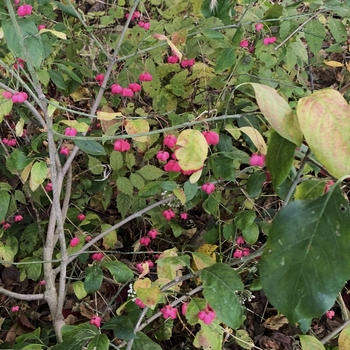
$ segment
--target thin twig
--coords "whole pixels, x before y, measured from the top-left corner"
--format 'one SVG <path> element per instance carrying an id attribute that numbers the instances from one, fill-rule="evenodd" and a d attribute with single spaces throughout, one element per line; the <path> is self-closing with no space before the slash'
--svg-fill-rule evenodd
<path id="1" fill-rule="evenodd" d="M 323 344 L 325 344 L 335 336 L 339 333 L 346 327 L 349 325 L 350 325 L 350 319 L 348 320 L 340 326 L 326 336 L 321 340 L 319 341 Z"/>

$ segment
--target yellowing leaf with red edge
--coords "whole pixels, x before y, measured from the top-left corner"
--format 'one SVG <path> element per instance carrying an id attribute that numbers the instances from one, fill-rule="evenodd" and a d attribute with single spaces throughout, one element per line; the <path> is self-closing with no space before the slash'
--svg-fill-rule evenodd
<path id="1" fill-rule="evenodd" d="M 146 279 L 140 279 L 136 280 L 133 286 L 134 290 L 137 292 L 139 288 L 147 288 L 151 287 L 152 283 L 150 279 L 148 278 L 144 278 Z"/>
<path id="2" fill-rule="evenodd" d="M 108 112 L 98 111 L 97 114 L 97 119 L 103 120 L 105 121 L 109 121 L 115 119 L 117 117 L 121 117 L 123 116 L 122 113 L 118 112 Z"/>
<path id="3" fill-rule="evenodd" d="M 222 338 L 223 332 L 222 327 L 219 326 L 217 321 L 215 318 L 210 325 L 204 325 L 203 321 L 199 321 L 201 325 L 201 328 L 199 332 L 197 332 L 196 336 L 192 344 L 197 348 L 199 348 L 204 350 L 223 349 L 222 342 Z"/>
<path id="4" fill-rule="evenodd" d="M 185 45 L 187 36 L 188 34 L 188 29 L 186 28 L 184 28 L 180 30 L 173 33 L 172 33 L 171 37 L 173 44 L 177 46 L 178 45 Z M 181 59 L 180 56 L 179 58 Z"/>
<path id="5" fill-rule="evenodd" d="M 146 263 L 142 263 L 142 269 L 143 269 L 141 274 L 140 274 L 139 278 L 142 278 L 147 275 L 150 271 L 149 265 L 148 262 L 144 262 Z"/>
<path id="6" fill-rule="evenodd" d="M 287 101 L 278 94 L 276 90 L 266 85 L 254 83 L 248 83 L 253 87 L 258 105 L 261 112 L 275 130 L 284 138 L 292 142 L 298 147 L 302 144 L 303 136 L 296 116 L 293 112 Z"/>
<path id="7" fill-rule="evenodd" d="M 67 38 L 65 33 L 50 29 L 46 29 L 44 28 L 39 31 L 40 35 L 42 33 L 49 32 L 59 38 L 65 40 Z"/>
<path id="8" fill-rule="evenodd" d="M 171 48 L 172 52 L 178 57 L 181 62 L 182 58 L 182 54 L 177 48 L 172 41 L 169 40 L 165 35 L 159 34 L 153 34 L 153 38 L 154 37 L 159 40 L 166 40 L 168 44 Z"/>
<path id="9" fill-rule="evenodd" d="M 339 350 L 350 350 L 350 325 L 349 325 L 343 329 L 340 334 L 338 340 Z"/>
<path id="10" fill-rule="evenodd" d="M 129 119 L 124 122 L 124 126 L 127 133 L 130 135 L 134 134 L 147 133 L 149 132 L 149 123 L 144 119 Z M 134 140 L 137 141 L 144 143 L 149 143 L 149 136 L 141 136 L 139 137 L 133 137 Z"/>
<path id="11" fill-rule="evenodd" d="M 252 127 L 246 126 L 248 127 L 242 127 L 238 129 L 249 137 L 257 149 L 260 154 L 266 155 L 267 151 L 267 146 L 264 139 L 258 130 Z"/>
<path id="12" fill-rule="evenodd" d="M 159 287 L 155 286 L 152 286 L 148 288 L 138 288 L 137 293 L 137 297 L 147 306 L 153 310 L 158 303 L 162 301 L 163 297 L 163 295 Z"/>
<path id="13" fill-rule="evenodd" d="M 192 129 L 188 129 L 181 132 L 178 137 L 176 145 L 180 147 L 175 151 L 175 153 L 177 158 L 180 166 L 183 171 L 200 169 L 204 164 L 207 157 L 208 149 L 208 145 L 205 138 L 202 133 L 197 130 Z"/>
<path id="14" fill-rule="evenodd" d="M 182 265 L 176 264 L 166 263 L 168 264 L 157 264 L 157 275 L 159 279 L 165 278 L 171 280 L 172 280 L 176 277 L 182 275 L 182 270 L 181 272 Z M 177 250 L 178 249 L 175 248 L 167 250 L 160 254 L 158 261 L 165 258 L 176 257 L 178 256 Z"/>
<path id="15" fill-rule="evenodd" d="M 350 173 L 350 165 L 349 161 L 350 153 L 350 109 L 348 104 L 341 94 L 337 91 L 332 89 L 324 89 L 315 92 L 312 94 L 299 100 L 297 107 L 297 113 L 302 131 L 309 146 L 317 158 L 335 178 L 339 178 Z"/>
<path id="16" fill-rule="evenodd" d="M 333 67 L 341 67 L 345 66 L 340 62 L 334 61 L 324 61 L 322 62 L 328 66 Z"/>
<path id="17" fill-rule="evenodd" d="M 186 196 L 184 190 L 179 188 L 175 188 L 173 191 L 174 195 L 179 199 L 182 205 L 184 205 L 186 202 Z"/>

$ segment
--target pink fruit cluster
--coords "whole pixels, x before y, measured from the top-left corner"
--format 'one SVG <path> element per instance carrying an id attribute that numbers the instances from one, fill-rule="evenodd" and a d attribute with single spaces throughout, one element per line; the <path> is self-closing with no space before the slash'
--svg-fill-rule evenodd
<path id="1" fill-rule="evenodd" d="M 256 26 L 255 27 L 256 31 L 258 31 L 258 32 L 262 30 L 264 26 L 262 23 L 258 23 L 254 25 Z"/>
<path id="2" fill-rule="evenodd" d="M 105 74 L 97 74 L 95 77 L 96 80 L 101 87 L 102 84 L 105 76 L 103 75 Z"/>
<path id="3" fill-rule="evenodd" d="M 215 319 L 216 315 L 215 311 L 208 305 L 207 304 L 206 308 L 198 313 L 198 318 L 201 320 L 206 324 L 211 324 L 214 319 Z"/>
<path id="4" fill-rule="evenodd" d="M 17 144 L 17 140 L 15 139 L 9 138 L 6 138 L 2 139 L 2 142 L 6 145 L 10 147 L 15 147 Z"/>
<path id="5" fill-rule="evenodd" d="M 250 253 L 250 249 L 248 248 L 244 248 L 242 249 L 236 249 L 233 254 L 233 257 L 239 259 L 243 257 L 244 256 L 248 256 Z"/>
<path id="6" fill-rule="evenodd" d="M 26 15 L 31 15 L 32 11 L 32 6 L 30 5 L 25 4 L 20 6 L 19 6 L 17 10 L 17 14 L 21 17 L 28 16 Z"/>
<path id="7" fill-rule="evenodd" d="M 92 254 L 92 260 L 95 261 L 101 261 L 104 256 L 104 254 L 102 253 L 96 253 Z"/>
<path id="8" fill-rule="evenodd" d="M 277 38 L 276 40 L 276 37 L 267 37 L 263 39 L 263 44 L 266 45 L 272 44 L 276 42 Z"/>
<path id="9" fill-rule="evenodd" d="M 137 306 L 141 308 L 145 308 L 147 306 L 138 298 L 136 298 L 134 302 Z"/>
<path id="10" fill-rule="evenodd" d="M 201 189 L 209 195 L 214 192 L 215 188 L 215 185 L 212 183 L 208 182 L 204 184 L 201 187 Z"/>
<path id="11" fill-rule="evenodd" d="M 48 182 L 45 187 L 45 190 L 48 192 L 52 191 L 53 187 L 51 182 Z"/>
<path id="12" fill-rule="evenodd" d="M 265 155 L 257 153 L 253 153 L 251 157 L 250 156 L 249 164 L 252 166 L 264 167 L 265 165 Z"/>
<path id="13" fill-rule="evenodd" d="M 17 304 L 15 307 L 14 305 L 11 309 L 12 313 L 13 311 L 14 313 L 19 311 L 20 309 L 20 308 Z"/>
<path id="14" fill-rule="evenodd" d="M 25 102 L 28 98 L 28 97 L 27 93 L 23 92 L 20 92 L 13 94 L 11 92 L 5 91 L 1 93 L 5 99 L 11 99 L 13 103 L 21 103 Z"/>
<path id="15" fill-rule="evenodd" d="M 176 319 L 177 317 L 177 309 L 174 307 L 170 305 L 165 305 L 160 311 L 165 319 L 171 318 L 172 319 Z"/>
<path id="16" fill-rule="evenodd" d="M 191 59 L 183 60 L 181 63 L 181 67 L 183 68 L 192 67 L 194 65 L 195 61 L 194 57 L 193 59 Z"/>
<path id="17" fill-rule="evenodd" d="M 70 242 L 70 246 L 73 247 L 77 246 L 80 242 L 79 238 L 77 237 L 73 237 L 75 238 L 72 238 Z"/>
<path id="18" fill-rule="evenodd" d="M 10 223 L 9 223 L 4 220 L 1 222 L 1 223 L 3 230 L 6 230 L 10 228 L 11 227 Z"/>
<path id="19" fill-rule="evenodd" d="M 203 131 L 202 134 L 205 138 L 209 146 L 210 145 L 217 145 L 219 142 L 219 134 L 214 131 Z"/>
<path id="20" fill-rule="evenodd" d="M 14 68 L 17 69 L 20 67 L 23 69 L 24 67 L 25 60 L 24 60 L 20 58 L 18 58 L 17 61 L 18 62 L 14 64 Z"/>
<path id="21" fill-rule="evenodd" d="M 145 29 L 145 30 L 149 30 L 150 28 L 150 23 L 148 22 L 139 21 L 138 23 L 139 27 Z"/>
<path id="22" fill-rule="evenodd" d="M 83 221 L 84 220 L 86 216 L 82 213 L 79 213 L 77 217 L 77 218 L 79 221 Z"/>
<path id="23" fill-rule="evenodd" d="M 141 237 L 140 240 L 140 244 L 142 245 L 147 246 L 152 242 L 150 241 L 156 239 L 157 235 L 159 235 L 159 232 L 155 229 L 154 228 L 149 231 L 148 230 L 147 236 Z"/>
<path id="24" fill-rule="evenodd" d="M 41 24 L 42 25 L 38 25 L 37 27 L 40 32 L 41 29 L 45 29 L 45 25 Z"/>
<path id="25" fill-rule="evenodd" d="M 111 94 L 114 95 L 120 95 L 124 97 L 133 97 L 135 93 L 140 92 L 142 88 L 140 84 L 139 84 L 135 82 L 129 84 L 128 87 L 123 87 L 119 84 L 112 84 L 111 87 Z M 145 73 L 140 74 L 139 79 L 141 82 L 144 81 L 152 81 L 153 77 L 150 73 L 145 72 Z M 103 82 L 104 76 L 102 80 L 102 74 L 98 74 L 95 78 L 98 82 L 100 86 Z"/>
<path id="26" fill-rule="evenodd" d="M 90 324 L 93 325 L 94 325 L 99 328 L 101 325 L 101 317 L 97 316 L 93 316 L 90 321 Z"/>
<path id="27" fill-rule="evenodd" d="M 14 218 L 14 222 L 16 222 L 17 223 L 22 221 L 23 220 L 23 216 L 21 215 L 16 215 Z"/>
<path id="28" fill-rule="evenodd" d="M 330 310 L 325 313 L 325 314 L 328 319 L 332 319 L 335 315 L 335 312 L 332 310 Z"/>
<path id="29" fill-rule="evenodd" d="M 168 221 L 172 220 L 176 216 L 174 212 L 171 208 L 169 208 L 165 210 L 164 209 L 163 213 L 162 213 L 166 220 Z"/>
<path id="30" fill-rule="evenodd" d="M 130 144 L 127 140 L 119 139 L 120 140 L 116 140 L 114 144 L 114 150 L 120 152 L 128 152 L 126 151 L 130 150 Z"/>
<path id="31" fill-rule="evenodd" d="M 171 55 L 173 56 L 169 56 L 167 59 L 167 62 L 171 64 L 177 64 L 179 61 L 179 57 L 175 55 Z"/>
<path id="32" fill-rule="evenodd" d="M 64 134 L 65 136 L 69 136 L 73 137 L 77 135 L 78 132 L 77 129 L 70 127 L 69 127 L 65 129 Z"/>
<path id="33" fill-rule="evenodd" d="M 139 21 L 138 23 L 139 27 L 145 29 L 145 30 L 149 30 L 150 28 L 150 24 L 149 22 Z M 135 11 L 132 16 L 131 19 L 132 20 L 136 20 L 140 18 L 141 18 L 141 13 L 139 11 Z M 129 17 L 129 13 L 128 13 L 124 16 L 127 18 Z"/>
<path id="34" fill-rule="evenodd" d="M 61 155 L 68 156 L 70 151 L 69 150 L 68 148 L 63 146 L 63 147 L 60 148 L 60 152 L 59 152 Z"/>
<path id="35" fill-rule="evenodd" d="M 144 265 L 147 264 L 149 269 L 153 268 L 154 266 L 154 265 L 153 261 L 149 260 L 136 264 L 136 268 L 137 268 L 140 274 L 143 273 L 144 269 Z"/>

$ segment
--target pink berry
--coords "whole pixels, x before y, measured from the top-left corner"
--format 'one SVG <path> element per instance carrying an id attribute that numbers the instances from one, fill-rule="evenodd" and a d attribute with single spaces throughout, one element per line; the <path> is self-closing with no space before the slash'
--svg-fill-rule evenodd
<path id="1" fill-rule="evenodd" d="M 77 217 L 79 221 L 83 221 L 84 220 L 86 216 L 82 213 L 80 213 L 80 215 L 79 213 Z"/>
<path id="2" fill-rule="evenodd" d="M 64 135 L 69 136 L 76 136 L 78 132 L 77 129 L 70 127 L 69 127 L 65 129 Z"/>
<path id="3" fill-rule="evenodd" d="M 335 313 L 333 310 L 330 310 L 325 313 L 325 314 L 328 319 L 332 319 L 334 317 Z"/>
<path id="4" fill-rule="evenodd" d="M 243 237 L 237 237 L 236 239 L 236 243 L 237 245 L 241 245 L 245 243 L 245 241 Z"/>
<path id="5" fill-rule="evenodd" d="M 24 66 L 25 60 L 24 60 L 20 58 L 18 58 L 17 61 L 18 62 L 14 64 L 14 68 L 16 69 L 20 68 L 18 67 L 24 68 Z"/>
<path id="6" fill-rule="evenodd" d="M 95 261 L 101 261 L 104 256 L 103 253 L 94 253 L 92 256 L 92 260 Z"/>
<path id="7" fill-rule="evenodd" d="M 93 316 L 90 321 L 90 324 L 93 325 L 94 325 L 99 328 L 101 325 L 101 318 L 98 316 Z"/>
<path id="8" fill-rule="evenodd" d="M 175 55 L 171 56 L 170 56 L 167 58 L 167 62 L 171 64 L 175 64 L 179 62 L 179 57 Z"/>
<path id="9" fill-rule="evenodd" d="M 152 229 L 149 231 L 148 232 L 147 236 L 151 238 L 151 239 L 155 239 L 159 233 L 156 229 Z"/>
<path id="10" fill-rule="evenodd" d="M 165 162 L 169 159 L 170 156 L 168 152 L 164 151 L 158 151 L 156 157 L 157 159 L 162 161 Z"/>
<path id="11" fill-rule="evenodd" d="M 37 27 L 40 32 L 41 29 L 45 29 L 45 25 L 41 24 L 42 25 L 38 25 Z"/>
<path id="12" fill-rule="evenodd" d="M 245 48 L 249 46 L 249 42 L 246 40 L 242 40 L 240 43 L 240 47 L 243 48 Z"/>
<path id="13" fill-rule="evenodd" d="M 9 223 L 5 222 L 2 226 L 3 229 L 6 230 L 10 228 L 11 226 Z"/>
<path id="14" fill-rule="evenodd" d="M 111 86 L 111 92 L 113 95 L 117 94 L 121 94 L 123 90 L 123 88 L 118 84 L 114 84 L 112 85 Z"/>
<path id="15" fill-rule="evenodd" d="M 51 182 L 48 182 L 45 187 L 45 190 L 48 192 L 52 191 L 53 187 Z"/>
<path id="16" fill-rule="evenodd" d="M 133 91 L 129 88 L 123 88 L 122 91 L 122 96 L 125 97 L 132 97 L 134 95 Z"/>
<path id="17" fill-rule="evenodd" d="M 144 23 L 144 27 L 142 27 L 146 30 L 149 30 L 150 28 L 150 23 L 148 22 L 146 23 Z"/>
<path id="18" fill-rule="evenodd" d="M 178 162 L 174 160 L 169 160 L 167 164 L 164 166 L 164 170 L 168 172 L 181 172 L 182 169 L 181 168 Z"/>
<path id="19" fill-rule="evenodd" d="M 142 81 L 152 81 L 152 76 L 151 74 L 146 72 L 147 73 L 143 73 L 139 76 L 139 80 Z"/>
<path id="20" fill-rule="evenodd" d="M 187 311 L 188 303 L 189 302 L 186 302 L 182 304 L 181 311 L 182 315 L 183 315 L 185 316 Z"/>
<path id="21" fill-rule="evenodd" d="M 17 304 L 15 307 L 14 305 L 11 309 L 12 313 L 13 311 L 14 313 L 19 311 L 20 308 Z"/>
<path id="22" fill-rule="evenodd" d="M 44 280 L 40 280 L 39 283 L 39 285 L 43 286 L 46 285 L 46 281 Z"/>
<path id="23" fill-rule="evenodd" d="M 169 148 L 173 148 L 176 145 L 177 139 L 174 135 L 166 135 L 163 141 L 163 145 L 169 147 Z"/>
<path id="24" fill-rule="evenodd" d="M 165 319 L 169 318 L 174 319 L 178 318 L 177 317 L 177 309 L 173 307 L 170 305 L 165 305 L 160 311 Z"/>
<path id="25" fill-rule="evenodd" d="M 70 244 L 71 247 L 73 247 L 77 246 L 80 242 L 78 237 L 73 237 L 75 238 L 71 239 Z"/>
<path id="26" fill-rule="evenodd" d="M 173 210 L 170 208 L 163 211 L 163 216 L 164 216 L 166 220 L 170 221 L 171 219 L 175 218 L 175 214 Z"/>
<path id="27" fill-rule="evenodd" d="M 68 156 L 69 154 L 69 149 L 66 147 L 61 147 L 60 152 L 61 156 L 62 155 Z"/>
<path id="28" fill-rule="evenodd" d="M 7 144 L 9 147 L 13 147 L 17 145 L 17 143 L 16 139 L 10 139 Z"/>
<path id="29" fill-rule="evenodd" d="M 201 188 L 205 192 L 209 195 L 214 192 L 215 188 L 215 185 L 212 183 L 208 182 L 208 183 L 203 184 Z"/>
<path id="30" fill-rule="evenodd" d="M 89 235 L 87 237 L 86 235 L 85 241 L 88 242 L 93 238 Z"/>
<path id="31" fill-rule="evenodd" d="M 141 308 L 145 308 L 147 306 L 138 298 L 136 298 L 135 301 L 134 301 L 137 306 Z"/>
<path id="32" fill-rule="evenodd" d="M 242 251 L 243 256 L 247 256 L 250 255 L 250 249 L 246 247 L 247 248 L 243 248 L 243 253 Z"/>
<path id="33" fill-rule="evenodd" d="M 2 96 L 6 99 L 11 99 L 13 95 L 12 94 L 11 92 L 5 91 L 3 93 L 2 91 Z"/>
<path id="34" fill-rule="evenodd" d="M 251 166 L 253 166 L 264 167 L 265 163 L 265 155 L 259 154 L 254 152 L 250 158 L 249 162 Z"/>
<path id="35" fill-rule="evenodd" d="M 213 320 L 216 316 L 216 314 L 214 310 L 208 305 L 207 306 L 204 310 L 203 310 L 198 313 L 198 318 L 204 322 L 206 324 L 211 324 Z"/>
<path id="36" fill-rule="evenodd" d="M 21 215 L 16 215 L 14 218 L 14 222 L 21 222 L 23 220 L 23 216 Z"/>
<path id="37" fill-rule="evenodd" d="M 24 4 L 26 5 L 21 5 L 17 10 L 17 14 L 21 17 L 23 17 L 27 15 L 30 15 L 32 11 L 32 6 L 30 5 L 28 5 Z"/>
<path id="38" fill-rule="evenodd" d="M 130 144 L 127 140 L 119 139 L 121 140 L 116 140 L 116 142 L 114 144 L 114 150 L 117 151 L 121 152 L 125 152 L 129 150 L 130 150 Z"/>
<path id="39" fill-rule="evenodd" d="M 243 254 L 243 250 L 239 249 L 236 249 L 233 254 L 233 257 L 237 259 L 238 259 L 242 258 Z"/>
<path id="40" fill-rule="evenodd" d="M 133 83 L 129 84 L 129 89 L 133 91 L 132 92 L 136 93 L 137 92 L 141 91 L 141 87 L 142 88 L 140 84 L 136 83 Z"/>
<path id="41" fill-rule="evenodd" d="M 132 16 L 132 19 L 140 18 L 141 17 L 141 13 L 139 11 L 135 11 Z"/>
<path id="42" fill-rule="evenodd" d="M 101 86 L 103 82 L 104 78 L 104 74 L 97 74 L 95 78 L 96 80 L 99 84 Z"/>
<path id="43" fill-rule="evenodd" d="M 186 220 L 187 220 L 188 216 L 188 214 L 186 213 L 180 213 L 180 215 L 181 219 Z"/>
<path id="44" fill-rule="evenodd" d="M 187 60 L 183 60 L 180 65 L 181 65 L 182 68 L 185 68 L 189 66 L 189 61 Z"/>
<path id="45" fill-rule="evenodd" d="M 215 145 L 219 143 L 219 134 L 214 131 L 203 131 L 202 133 L 206 140 L 209 146 L 210 145 Z"/>
<path id="46" fill-rule="evenodd" d="M 139 21 L 138 24 L 140 28 L 144 28 L 145 23 L 143 21 Z"/>
<path id="47" fill-rule="evenodd" d="M 332 185 L 334 185 L 334 181 L 330 180 L 328 181 L 327 182 L 325 188 L 324 193 L 327 193 Z"/>
<path id="48" fill-rule="evenodd" d="M 255 30 L 257 31 L 261 31 L 261 29 L 265 26 L 261 23 L 257 23 L 256 25 L 255 23 Z"/>
<path id="49" fill-rule="evenodd" d="M 150 244 L 151 240 L 149 237 L 141 237 L 140 240 L 140 244 L 146 246 L 148 246 Z"/>

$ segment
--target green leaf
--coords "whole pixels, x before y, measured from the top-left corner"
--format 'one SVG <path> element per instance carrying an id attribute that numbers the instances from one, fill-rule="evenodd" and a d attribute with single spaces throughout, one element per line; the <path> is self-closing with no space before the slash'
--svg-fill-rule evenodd
<path id="1" fill-rule="evenodd" d="M 137 187 L 135 188 L 140 189 L 144 187 L 145 186 L 145 182 L 143 178 L 139 175 L 137 174 L 131 173 L 129 178 L 134 187 Z"/>
<path id="2" fill-rule="evenodd" d="M 198 170 L 203 166 L 205 161 L 207 157 L 208 149 L 208 145 L 205 138 L 202 133 L 197 130 L 193 129 L 186 129 L 179 134 L 176 145 L 180 148 L 175 150 L 176 157 L 182 170 L 186 171 L 191 170 Z"/>
<path id="3" fill-rule="evenodd" d="M 324 194 L 325 190 L 325 182 L 321 181 L 313 180 L 307 180 L 302 182 L 297 186 L 297 188 L 295 194 L 295 199 L 298 200 L 315 199 L 319 197 Z"/>
<path id="4" fill-rule="evenodd" d="M 22 264 L 17 267 L 21 270 L 21 277 L 25 276 L 26 277 L 35 281 L 37 281 L 41 275 L 42 271 L 42 263 L 38 257 L 33 256 L 22 259 L 21 262 L 25 264 Z"/>
<path id="5" fill-rule="evenodd" d="M 193 342 L 193 344 L 196 348 L 206 350 L 223 349 L 222 343 L 223 329 L 220 325 L 216 324 L 214 320 L 210 325 L 206 325 L 201 322 L 201 329 L 197 333 Z"/>
<path id="6" fill-rule="evenodd" d="M 102 283 L 103 278 L 103 274 L 102 270 L 99 266 L 95 265 L 91 266 L 90 266 L 85 269 L 85 273 L 84 288 L 87 294 L 98 291 Z"/>
<path id="7" fill-rule="evenodd" d="M 187 203 L 188 202 L 194 198 L 199 188 L 197 184 L 195 183 L 192 184 L 190 181 L 186 181 L 184 185 L 184 190 L 186 198 Z"/>
<path id="8" fill-rule="evenodd" d="M 179 237 L 183 232 L 183 228 L 176 222 L 172 220 L 169 222 L 169 226 L 171 227 L 173 234 L 175 238 Z"/>
<path id="9" fill-rule="evenodd" d="M 222 230 L 223 236 L 226 240 L 232 240 L 235 234 L 236 230 L 236 226 L 232 223 L 225 223 L 223 226 Z"/>
<path id="10" fill-rule="evenodd" d="M 250 349 L 254 348 L 254 343 L 252 339 L 250 338 L 249 333 L 245 330 L 237 330 L 235 334 L 237 343 L 241 348 L 250 350 Z"/>
<path id="11" fill-rule="evenodd" d="M 87 295 L 87 294 L 84 288 L 84 283 L 81 281 L 76 281 L 72 283 L 73 288 L 74 292 L 78 299 L 80 299 L 80 300 L 86 297 Z"/>
<path id="12" fill-rule="evenodd" d="M 17 171 L 21 171 L 29 164 L 34 160 L 29 158 L 22 152 L 17 150 L 16 150 L 11 153 L 10 157 L 6 157 L 6 165 L 7 169 L 13 173 L 17 170 Z"/>
<path id="13" fill-rule="evenodd" d="M 302 350 L 323 350 L 325 349 L 323 345 L 318 339 L 313 336 L 305 335 L 299 335 L 300 343 L 301 341 Z"/>
<path id="14" fill-rule="evenodd" d="M 4 121 L 3 120 L 3 117 L 9 114 L 10 114 L 11 111 L 13 106 L 13 103 L 11 99 L 5 99 L 0 93 L 0 122 Z"/>
<path id="15" fill-rule="evenodd" d="M 110 164 L 113 170 L 118 170 L 122 168 L 123 166 L 123 157 L 121 152 L 112 151 L 110 158 Z"/>
<path id="16" fill-rule="evenodd" d="M 317 91 L 310 95 L 299 100 L 297 110 L 300 126 L 305 136 L 307 142 L 312 151 L 320 162 L 326 167 L 329 172 L 337 178 L 339 178 L 350 173 L 350 165 L 349 161 L 350 147 L 349 137 L 350 129 L 349 108 L 348 104 L 341 94 L 337 91 L 332 89 L 326 89 Z"/>
<path id="17" fill-rule="evenodd" d="M 141 197 L 151 197 L 157 194 L 158 194 L 161 189 L 162 182 L 160 181 L 154 181 L 147 184 L 140 190 L 138 195 Z"/>
<path id="18" fill-rule="evenodd" d="M 255 172 L 248 178 L 247 185 L 247 191 L 248 195 L 252 198 L 254 198 L 258 197 L 261 193 L 263 185 L 266 181 L 266 174 L 263 172 Z"/>
<path id="19" fill-rule="evenodd" d="M 128 281 L 132 279 L 134 275 L 131 269 L 130 269 L 124 264 L 118 261 L 104 261 L 101 266 L 102 266 L 108 269 L 118 283 L 123 283 Z"/>
<path id="20" fill-rule="evenodd" d="M 165 174 L 165 172 L 157 167 L 155 166 L 149 165 L 145 165 L 147 166 L 142 167 L 137 173 L 147 180 L 153 180 L 157 179 L 163 175 Z"/>
<path id="21" fill-rule="evenodd" d="M 256 216 L 255 212 L 254 211 L 250 211 L 246 210 L 245 211 L 241 211 L 236 214 L 234 221 L 238 229 L 244 230 L 251 225 L 252 225 L 255 220 Z"/>
<path id="22" fill-rule="evenodd" d="M 221 192 L 216 191 L 209 195 L 208 197 L 203 203 L 203 208 L 207 213 L 212 215 L 215 217 L 217 217 L 221 199 Z"/>
<path id="23" fill-rule="evenodd" d="M 80 84 L 84 83 L 82 81 L 73 71 L 63 64 L 60 64 L 55 62 L 56 67 L 57 65 L 58 70 L 64 73 L 70 77 L 73 80 Z"/>
<path id="24" fill-rule="evenodd" d="M 266 157 L 266 165 L 271 174 L 271 177 L 274 188 L 278 187 L 285 180 L 289 174 L 293 163 L 295 150 L 295 144 L 289 141 L 281 136 L 276 132 L 272 130 L 268 146 L 268 151 Z"/>
<path id="25" fill-rule="evenodd" d="M 229 158 L 220 156 L 218 157 L 211 157 L 209 161 L 210 165 L 216 179 L 226 180 L 227 181 L 231 181 L 235 180 L 236 174 L 236 170 L 234 165 L 234 161 Z"/>
<path id="26" fill-rule="evenodd" d="M 88 154 L 97 156 L 106 154 L 104 147 L 102 145 L 95 141 L 87 140 L 75 140 L 74 142 L 76 146 L 80 148 L 82 151 L 87 153 Z"/>
<path id="27" fill-rule="evenodd" d="M 243 312 L 243 308 L 236 293 L 238 291 L 243 290 L 244 286 L 238 274 L 230 267 L 222 263 L 218 263 L 202 270 L 200 275 L 204 288 L 203 293 L 206 300 L 214 310 L 220 320 L 228 326 L 234 329 L 240 327 L 244 319 Z M 227 312 L 229 306 L 231 312 Z"/>
<path id="28" fill-rule="evenodd" d="M 274 220 L 269 234 L 267 244 L 260 260 L 260 277 L 265 292 L 270 302 L 282 313 L 288 318 L 291 324 L 299 322 L 304 332 L 308 329 L 312 318 L 318 318 L 333 306 L 335 300 L 345 283 L 350 277 L 350 257 L 348 251 L 350 216 L 349 204 L 344 198 L 338 186 L 332 186 L 327 194 L 314 200 L 296 201 L 289 204 L 281 210 Z"/>
<path id="29" fill-rule="evenodd" d="M 154 342 L 148 337 L 143 333 L 139 332 L 138 331 L 136 335 L 137 337 L 134 341 L 132 349 L 135 350 L 162 350 L 160 346 Z"/>
<path id="30" fill-rule="evenodd" d="M 103 173 L 104 169 L 103 165 L 101 163 L 97 158 L 88 156 L 88 164 L 89 170 L 92 174 L 97 175 L 99 175 Z"/>
<path id="31" fill-rule="evenodd" d="M 0 242 L 0 261 L 13 262 L 14 260 L 15 253 L 13 249 L 11 247 Z M 9 267 L 12 265 L 7 263 L 2 262 L 2 263 L 5 267 Z M 22 262 L 24 260 L 23 258 Z"/>
<path id="32" fill-rule="evenodd" d="M 48 170 L 46 162 L 42 161 L 38 161 L 40 162 L 35 162 L 31 169 L 31 175 L 29 185 L 30 183 L 30 190 L 35 191 L 44 181 L 46 179 Z"/>
<path id="33" fill-rule="evenodd" d="M 7 212 L 9 207 L 10 199 L 10 194 L 6 191 L 1 190 L 0 193 L 0 222 L 4 220 L 5 220 Z"/>
<path id="34" fill-rule="evenodd" d="M 21 252 L 25 255 L 31 253 L 34 249 L 37 243 L 38 239 L 38 227 L 37 223 L 32 223 L 25 228 L 20 237 L 20 248 Z"/>
<path id="35" fill-rule="evenodd" d="M 100 330 L 95 326 L 88 323 L 80 323 L 82 324 L 70 325 L 64 325 L 61 330 L 63 339 L 65 341 L 72 339 L 77 340 L 79 341 L 84 340 L 92 339 L 95 335 L 100 334 Z"/>
<path id="36" fill-rule="evenodd" d="M 118 177 L 116 184 L 119 191 L 128 195 L 133 196 L 133 185 L 130 180 L 125 177 Z"/>
<path id="37" fill-rule="evenodd" d="M 341 20 L 330 17 L 328 22 L 328 26 L 331 33 L 335 40 L 338 44 L 342 44 L 346 41 L 347 37 L 347 31 L 346 27 L 342 22 Z"/>
<path id="38" fill-rule="evenodd" d="M 97 334 L 89 343 L 87 347 L 87 350 L 97 350 L 95 349 L 102 350 L 107 350 L 109 349 L 109 345 L 110 343 L 108 338 L 106 334 Z"/>
<path id="39" fill-rule="evenodd" d="M 133 201 L 133 197 L 122 192 L 117 195 L 117 200 L 116 198 L 117 204 L 117 208 L 123 218 L 125 218 L 126 215 L 129 211 L 131 207 Z"/>
<path id="40" fill-rule="evenodd" d="M 324 27 L 321 22 L 317 19 L 313 19 L 307 23 L 304 30 L 305 34 L 305 38 L 307 42 L 307 44 L 311 52 L 315 55 L 317 55 L 322 46 L 323 41 L 326 35 L 326 32 Z"/>
<path id="41" fill-rule="evenodd" d="M 257 102 L 261 112 L 275 130 L 283 137 L 298 146 L 300 147 L 303 137 L 298 121 L 287 101 L 279 95 L 275 89 L 265 85 L 254 83 L 250 83 L 255 92 Z"/>
<path id="42" fill-rule="evenodd" d="M 133 339 L 137 336 L 134 333 L 134 327 L 131 321 L 128 317 L 124 316 L 120 315 L 122 316 L 117 316 L 112 318 L 101 327 L 101 329 L 112 330 L 115 337 L 120 338 L 118 339 L 128 340 Z"/>
<path id="43" fill-rule="evenodd" d="M 246 242 L 251 245 L 256 243 L 257 239 L 258 241 L 259 233 L 259 229 L 256 223 L 253 223 L 242 231 L 242 234 Z"/>
<path id="44" fill-rule="evenodd" d="M 223 39 L 226 37 L 220 32 L 215 30 L 209 29 L 203 29 L 202 32 L 204 36 L 210 39 Z"/>
<path id="45" fill-rule="evenodd" d="M 56 85 L 56 87 L 64 91 L 66 88 L 66 84 L 64 79 L 61 73 L 54 70 L 48 70 L 48 73 L 52 82 Z"/>

